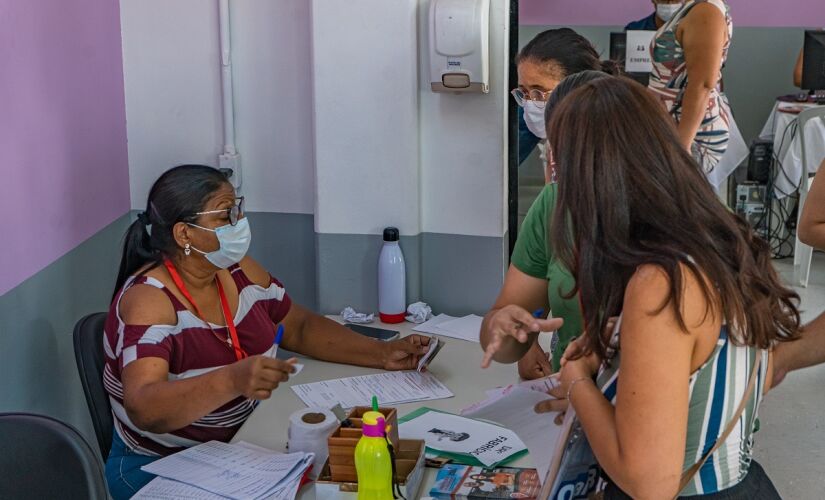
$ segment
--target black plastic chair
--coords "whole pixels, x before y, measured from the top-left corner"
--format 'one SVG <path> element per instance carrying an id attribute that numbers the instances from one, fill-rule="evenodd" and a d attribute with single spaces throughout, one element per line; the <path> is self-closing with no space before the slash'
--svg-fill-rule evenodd
<path id="1" fill-rule="evenodd" d="M 102 463 L 96 452 L 75 428 L 51 417 L 25 413 L 0 413 L 0 498 L 40 498 L 85 499 L 95 500 L 108 498 Z"/>
<path id="2" fill-rule="evenodd" d="M 109 399 L 103 384 L 103 371 L 105 363 L 105 356 L 103 348 L 104 325 L 108 313 L 93 313 L 82 318 L 76 325 L 73 333 L 74 349 L 77 366 L 94 427 L 102 459 L 105 461 L 111 448 L 113 428 L 113 419 Z"/>

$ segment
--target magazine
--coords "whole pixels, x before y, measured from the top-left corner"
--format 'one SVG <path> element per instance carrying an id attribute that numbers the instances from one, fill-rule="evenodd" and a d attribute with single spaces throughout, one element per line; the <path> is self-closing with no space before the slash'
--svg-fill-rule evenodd
<path id="1" fill-rule="evenodd" d="M 470 500 L 481 499 L 533 499 L 538 496 L 541 486 L 540 480 L 536 469 L 512 468 L 487 468 L 472 466 L 449 464 L 439 470 L 435 483 L 430 492 L 430 496 L 439 499 Z"/>

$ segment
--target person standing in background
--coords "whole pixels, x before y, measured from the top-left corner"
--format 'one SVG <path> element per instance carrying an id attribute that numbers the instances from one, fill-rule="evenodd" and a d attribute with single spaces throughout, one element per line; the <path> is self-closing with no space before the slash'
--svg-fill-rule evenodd
<path id="1" fill-rule="evenodd" d="M 656 31 L 663 26 L 663 24 L 671 19 L 675 13 L 679 11 L 683 5 L 683 0 L 652 0 L 654 7 L 654 12 L 645 18 L 629 23 L 624 27 L 625 31 Z"/>
<path id="2" fill-rule="evenodd" d="M 706 174 L 711 174 L 727 150 L 732 136 L 743 142 L 739 133 L 731 134 L 736 127 L 728 101 L 721 89 L 721 69 L 726 60 L 733 31 L 730 9 L 724 0 L 689 0 L 659 28 L 651 45 L 651 53 L 653 64 L 649 87 L 665 104 L 667 109 L 676 121 L 681 144 L 692 154 Z"/>

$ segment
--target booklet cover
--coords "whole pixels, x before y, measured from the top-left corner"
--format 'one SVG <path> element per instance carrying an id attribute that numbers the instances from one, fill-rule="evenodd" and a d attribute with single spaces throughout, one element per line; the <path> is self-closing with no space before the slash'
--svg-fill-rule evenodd
<path id="1" fill-rule="evenodd" d="M 471 466 L 448 464 L 439 470 L 435 483 L 430 492 L 430 496 L 439 499 L 472 500 L 477 499 L 533 499 L 538 496 L 541 486 L 538 474 L 535 469 L 511 468 L 487 468 Z"/>

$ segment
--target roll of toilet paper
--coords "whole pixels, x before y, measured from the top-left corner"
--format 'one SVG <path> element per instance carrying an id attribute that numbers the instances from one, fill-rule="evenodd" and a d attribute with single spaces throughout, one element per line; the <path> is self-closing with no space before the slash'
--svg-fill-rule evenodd
<path id="1" fill-rule="evenodd" d="M 288 446 L 289 452 L 310 452 L 315 454 L 312 471 L 310 475 L 312 479 L 316 479 L 320 474 L 322 468 L 328 457 L 328 448 L 327 439 L 335 430 L 339 423 L 334 414 L 329 409 L 311 407 L 294 412 L 290 417 L 288 432 Z"/>

